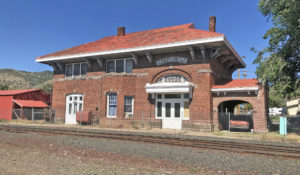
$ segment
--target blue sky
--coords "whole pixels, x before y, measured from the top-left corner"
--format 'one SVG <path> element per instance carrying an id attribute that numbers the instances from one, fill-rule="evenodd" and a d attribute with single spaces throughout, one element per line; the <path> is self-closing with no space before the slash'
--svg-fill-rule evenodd
<path id="1" fill-rule="evenodd" d="M 34 71 L 53 70 L 49 66 L 33 62 L 36 57 L 88 42 L 94 41 L 106 36 L 116 35 L 117 26 L 125 26 L 127 33 L 182 24 L 193 22 L 198 29 L 208 30 L 208 22 L 209 16 L 216 16 L 217 20 L 216 31 L 225 35 L 233 46 L 241 56 L 245 56 L 247 78 L 256 78 L 255 73 L 256 65 L 251 64 L 256 55 L 250 51 L 251 46 L 260 49 L 267 45 L 267 41 L 262 39 L 263 34 L 271 27 L 271 23 L 267 23 L 266 19 L 257 9 L 258 0 L 162 0 L 147 0 L 149 1 L 135 0 L 118 1 L 114 0 L 105 1 L 95 0 L 0 0 L 0 68 L 11 68 L 19 70 Z M 237 73 L 235 72 L 232 78 L 237 78 Z"/>

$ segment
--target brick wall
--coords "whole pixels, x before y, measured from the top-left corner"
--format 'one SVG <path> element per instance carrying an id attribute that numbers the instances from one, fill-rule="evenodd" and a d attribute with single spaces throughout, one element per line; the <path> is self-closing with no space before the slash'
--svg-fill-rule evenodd
<path id="1" fill-rule="evenodd" d="M 124 124 L 142 120 L 147 121 L 158 122 L 159 126 L 160 119 L 155 119 L 155 101 L 145 90 L 146 83 L 154 83 L 162 76 L 168 74 L 179 74 L 187 78 L 187 80 L 195 85 L 193 92 L 193 97 L 190 103 L 190 120 L 184 122 L 187 127 L 188 124 L 205 125 L 209 125 L 216 124 L 213 108 L 216 102 L 212 97 L 211 88 L 215 83 L 231 79 L 231 74 L 218 62 L 218 59 L 212 60 L 200 58 L 201 53 L 196 50 L 196 57 L 193 61 L 188 51 L 172 53 L 166 53 L 157 55 L 153 55 L 152 63 L 149 63 L 145 55 L 138 56 L 138 64 L 133 64 L 133 73 L 105 73 L 105 60 L 103 67 L 99 67 L 96 61 L 92 61 L 92 66 L 89 70 L 87 76 L 73 79 L 65 79 L 63 74 L 64 70 L 59 71 L 55 71 L 53 90 L 53 107 L 56 111 L 57 118 L 64 118 L 65 112 L 66 95 L 76 93 L 84 95 L 84 110 L 92 111 L 94 116 L 99 119 L 101 123 L 109 124 L 109 120 L 117 121 Z M 107 107 L 107 92 L 117 92 L 117 118 L 111 119 L 106 117 Z M 134 96 L 134 115 L 132 119 L 124 119 L 124 96 Z M 156 60 L 169 56 L 180 56 L 188 59 L 187 64 L 171 63 L 159 66 L 156 65 Z M 262 128 L 257 121 L 257 127 Z"/>
<path id="2" fill-rule="evenodd" d="M 267 91 L 265 87 L 261 85 L 259 88 L 258 94 L 253 96 L 254 95 L 240 95 L 240 93 L 233 93 L 225 95 L 215 96 L 213 98 L 213 122 L 215 125 L 219 125 L 218 120 L 218 108 L 221 103 L 227 101 L 238 100 L 247 102 L 251 104 L 253 108 L 253 127 L 254 131 L 259 132 L 266 132 L 267 130 L 267 121 L 268 115 L 266 109 L 267 111 L 267 94 L 266 96 Z"/>

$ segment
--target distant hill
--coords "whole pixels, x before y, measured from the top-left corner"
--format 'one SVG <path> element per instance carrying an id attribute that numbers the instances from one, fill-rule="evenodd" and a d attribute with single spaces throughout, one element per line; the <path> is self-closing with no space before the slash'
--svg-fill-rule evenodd
<path id="1" fill-rule="evenodd" d="M 53 72 L 52 71 L 32 72 L 21 71 L 10 69 L 0 69 L 0 84 L 5 84 L 9 86 L 9 89 L 25 89 L 38 88 L 42 88 L 45 86 L 49 86 L 49 84 L 52 84 L 51 80 L 53 76 Z"/>

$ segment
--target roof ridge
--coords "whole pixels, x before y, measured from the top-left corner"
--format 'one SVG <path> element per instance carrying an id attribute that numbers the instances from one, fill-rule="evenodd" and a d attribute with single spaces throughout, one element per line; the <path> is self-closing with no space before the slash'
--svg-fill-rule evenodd
<path id="1" fill-rule="evenodd" d="M 106 36 L 94 41 L 76 45 L 72 47 L 68 48 L 55 52 L 50 53 L 39 57 L 35 58 L 36 60 L 45 58 L 50 57 L 69 55 L 69 56 L 84 53 L 100 52 L 101 51 L 114 50 L 137 47 L 171 43 L 194 40 L 199 39 L 217 37 L 225 35 L 219 33 L 206 31 L 201 29 L 196 29 L 194 23 L 188 23 L 184 24 L 151 29 L 147 30 L 128 33 L 122 36 L 112 35 L 114 36 Z"/>
<path id="2" fill-rule="evenodd" d="M 145 30 L 128 33 L 125 33 L 125 35 L 121 36 L 114 35 L 108 36 L 103 37 L 95 41 L 92 41 L 88 43 L 96 42 L 105 38 L 114 38 L 116 37 L 121 38 L 125 36 L 131 35 L 144 32 L 150 32 L 156 30 L 160 30 L 165 29 L 165 30 L 173 28 L 180 29 L 195 29 L 195 27 L 194 23 L 186 23 L 188 24 L 183 24 L 172 26 L 157 28 Z M 87 44 L 86 42 L 85 44 Z"/>
<path id="3" fill-rule="evenodd" d="M 223 35 L 224 35 L 224 34 L 216 32 L 209 31 L 195 28 L 188 28 L 189 30 L 193 30 L 199 32 L 199 31 L 203 32 L 216 34 Z"/>
<path id="4" fill-rule="evenodd" d="M 155 30 L 159 30 L 166 29 L 164 30 L 168 29 L 175 28 L 181 29 L 182 27 L 183 29 L 186 28 L 193 28 L 195 27 L 194 23 L 186 23 L 188 24 L 183 24 L 172 26 L 157 28 L 151 29 L 140 31 L 128 33 L 124 33 L 126 34 L 124 36 L 132 34 L 134 34 L 142 32 L 146 32 Z M 116 36 L 115 34 L 114 36 Z"/>

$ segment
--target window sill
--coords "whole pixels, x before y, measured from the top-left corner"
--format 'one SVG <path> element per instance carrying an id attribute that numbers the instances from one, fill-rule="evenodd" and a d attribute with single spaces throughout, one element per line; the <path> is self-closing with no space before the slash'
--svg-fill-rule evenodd
<path id="1" fill-rule="evenodd" d="M 76 80 L 81 79 L 85 79 L 88 77 L 85 75 L 81 75 L 79 76 L 65 77 L 66 80 L 71 80 L 75 79 Z"/>
<path id="2" fill-rule="evenodd" d="M 116 118 L 116 116 L 106 116 L 106 118 Z"/>
<path id="3" fill-rule="evenodd" d="M 102 76 L 105 77 L 110 77 L 121 76 L 119 77 L 125 76 L 140 77 L 148 76 L 148 73 L 122 73 L 110 72 L 112 73 L 107 73 Z"/>

